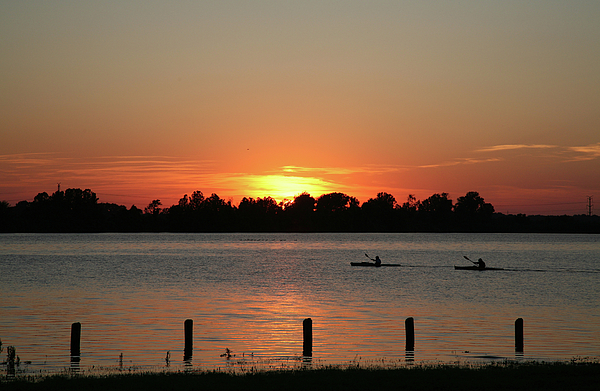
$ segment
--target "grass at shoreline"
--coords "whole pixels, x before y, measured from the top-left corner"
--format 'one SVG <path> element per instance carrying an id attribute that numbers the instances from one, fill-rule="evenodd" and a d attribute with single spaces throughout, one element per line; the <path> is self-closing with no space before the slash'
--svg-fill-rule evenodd
<path id="1" fill-rule="evenodd" d="M 4 391 L 23 390 L 118 390 L 228 390 L 366 390 L 370 389 L 431 390 L 598 390 L 600 386 L 600 362 L 558 363 L 512 363 L 494 364 L 471 368 L 451 365 L 423 366 L 408 368 L 380 369 L 374 368 L 369 369 L 332 367 L 316 369 L 277 371 L 263 371 L 234 374 L 220 371 L 202 371 L 196 372 L 112 374 L 102 376 L 56 375 L 33 379 L 7 379 L 3 377 L 0 381 L 0 389 Z"/>

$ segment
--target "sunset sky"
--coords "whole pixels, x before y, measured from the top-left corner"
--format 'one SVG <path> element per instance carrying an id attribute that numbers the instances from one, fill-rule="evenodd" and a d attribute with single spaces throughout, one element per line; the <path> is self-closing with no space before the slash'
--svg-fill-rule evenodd
<path id="1" fill-rule="evenodd" d="M 102 201 L 143 207 L 156 198 L 168 207 L 196 189 L 238 203 L 243 196 L 291 199 L 305 190 L 314 196 L 336 191 L 357 197 L 361 203 L 383 191 L 393 194 L 401 204 L 410 193 L 422 200 L 436 193 L 447 192 L 452 200 L 476 190 L 501 213 L 586 214 L 588 196 L 595 196 L 597 215 L 600 210 L 600 1 L 491 1 L 284 1 L 59 1 L 0 1 L 0 199 L 12 204 L 58 188 L 90 188 Z"/>

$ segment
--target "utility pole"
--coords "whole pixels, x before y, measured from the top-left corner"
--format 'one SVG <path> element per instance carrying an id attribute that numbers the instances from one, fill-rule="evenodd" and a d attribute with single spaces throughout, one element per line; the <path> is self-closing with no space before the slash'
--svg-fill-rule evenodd
<path id="1" fill-rule="evenodd" d="M 588 196 L 588 216 L 592 216 L 593 198 L 593 196 Z"/>

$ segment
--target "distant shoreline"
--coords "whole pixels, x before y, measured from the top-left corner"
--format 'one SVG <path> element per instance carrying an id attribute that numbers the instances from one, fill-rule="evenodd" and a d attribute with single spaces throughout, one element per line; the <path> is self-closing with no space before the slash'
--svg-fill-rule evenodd
<path id="1" fill-rule="evenodd" d="M 0 378 L 0 385 L 3 390 L 80 390 L 84 389 L 105 390 L 190 390 L 194 389 L 227 390 L 364 390 L 368 389 L 437 390 L 540 390 L 546 391 L 571 389 L 576 390 L 597 390 L 600 374 L 600 361 L 572 361 L 571 362 L 529 363 L 506 362 L 473 367 L 441 364 L 432 366 L 424 365 L 389 369 L 350 367 L 326 367 L 318 369 L 255 371 L 249 370 L 244 373 L 218 371 L 109 374 L 105 375 L 71 375 L 67 374 L 39 377 Z"/>
<path id="2" fill-rule="evenodd" d="M 66 229 L 56 230 L 31 229 L 27 230 L 12 230 L 6 227 L 0 227 L 0 235 L 5 234 L 112 234 L 154 234 L 162 233 L 185 234 L 279 234 L 295 233 L 318 234 L 330 233 L 349 234 L 559 234 L 572 235 L 583 234 L 596 235 L 600 234 L 600 226 L 587 229 L 561 229 L 501 230 L 483 230 L 479 231 L 457 230 L 413 230 L 391 231 L 382 231 L 370 230 L 366 231 L 354 230 L 291 230 L 216 230 L 212 231 L 208 230 L 197 231 L 191 230 L 121 230 L 117 229 L 113 230 L 80 230 L 76 229 L 70 230 Z"/>
<path id="3" fill-rule="evenodd" d="M 278 203 L 270 197 L 259 199 L 245 198 L 236 206 L 214 194 L 205 198 L 201 191 L 194 192 L 190 198 L 186 194 L 177 204 L 164 208 L 159 200 L 154 200 L 143 210 L 132 205 L 129 209 L 122 205 L 98 202 L 96 194 L 89 189 L 68 189 L 51 194 L 39 193 L 32 202 L 22 201 L 13 206 L 4 201 L 0 201 L 0 233 L 91 233 L 124 232 L 173 232 L 192 233 L 245 232 L 268 233 L 300 232 L 315 233 L 331 232 L 368 233 L 587 233 L 600 234 L 600 216 L 592 214 L 591 205 L 587 214 L 575 215 L 545 215 L 505 214 L 499 213 L 476 192 L 470 192 L 453 203 L 447 193 L 435 194 L 423 201 L 417 201 L 414 197 L 400 205 L 390 193 L 381 193 L 361 205 L 357 199 L 342 193 L 325 194 L 315 199 L 305 192 L 292 201 Z"/>

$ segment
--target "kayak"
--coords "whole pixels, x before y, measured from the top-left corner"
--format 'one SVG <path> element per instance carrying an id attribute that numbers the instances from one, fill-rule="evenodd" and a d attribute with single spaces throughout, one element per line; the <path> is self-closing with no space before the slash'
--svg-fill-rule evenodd
<path id="1" fill-rule="evenodd" d="M 370 262 L 351 262 L 351 266 L 355 266 L 372 267 L 395 267 L 402 266 L 399 264 L 380 264 L 379 266 L 374 263 Z"/>
<path id="2" fill-rule="evenodd" d="M 500 268 L 486 267 L 482 269 L 477 266 L 454 266 L 455 270 L 478 270 L 482 271 L 487 270 L 505 270 L 502 268 Z"/>

